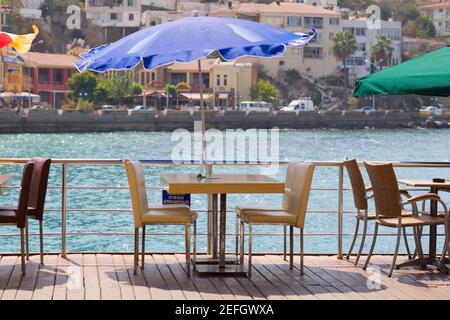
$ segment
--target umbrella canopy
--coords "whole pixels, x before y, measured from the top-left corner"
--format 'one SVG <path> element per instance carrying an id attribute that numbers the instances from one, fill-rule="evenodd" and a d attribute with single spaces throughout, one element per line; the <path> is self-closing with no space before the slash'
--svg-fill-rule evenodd
<path id="1" fill-rule="evenodd" d="M 416 94 L 420 95 L 437 96 L 450 96 L 450 45 L 443 48 L 407 61 L 390 68 L 367 76 L 360 79 L 354 92 L 354 97 L 360 97 L 377 94 L 390 95 Z"/>
<path id="2" fill-rule="evenodd" d="M 0 49 L 9 46 L 13 47 L 19 54 L 25 54 L 31 49 L 32 43 L 39 33 L 38 28 L 33 24 L 33 33 L 22 35 L 18 35 L 5 32 L 0 32 Z"/>
<path id="3" fill-rule="evenodd" d="M 279 28 L 246 20 L 209 17 L 189 17 L 171 22 L 154 26 L 134 33 L 112 44 L 101 46 L 81 55 L 82 59 L 74 63 L 80 72 L 88 70 L 98 72 L 105 72 L 109 70 L 123 70 L 133 68 L 142 62 L 145 69 L 149 70 L 174 62 L 191 62 L 208 56 L 216 52 L 226 60 L 232 60 L 244 56 L 271 57 L 284 54 L 287 46 L 299 46 L 307 43 L 314 37 L 315 29 L 311 34 L 291 33 Z"/>

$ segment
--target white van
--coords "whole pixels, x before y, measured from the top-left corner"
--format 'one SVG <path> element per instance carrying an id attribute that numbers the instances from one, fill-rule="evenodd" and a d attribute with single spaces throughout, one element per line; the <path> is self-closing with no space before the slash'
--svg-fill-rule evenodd
<path id="1" fill-rule="evenodd" d="M 313 111 L 315 110 L 314 105 L 312 100 L 308 99 L 297 99 L 299 100 L 294 100 L 287 106 L 282 108 L 280 111 L 302 111 L 300 112 L 309 111 Z"/>
<path id="2" fill-rule="evenodd" d="M 255 112 L 268 112 L 272 111 L 272 104 L 262 101 L 244 101 L 240 103 L 239 108 L 240 111 Z"/>

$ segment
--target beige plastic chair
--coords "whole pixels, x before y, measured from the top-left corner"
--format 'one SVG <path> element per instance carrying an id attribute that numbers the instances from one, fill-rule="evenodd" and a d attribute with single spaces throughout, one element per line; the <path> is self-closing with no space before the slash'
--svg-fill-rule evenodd
<path id="1" fill-rule="evenodd" d="M 191 251 L 190 245 L 191 241 L 191 224 L 194 228 L 194 253 L 193 258 L 195 271 L 196 257 L 196 225 L 197 213 L 191 211 L 189 207 L 185 205 L 171 205 L 149 206 L 147 196 L 143 165 L 138 161 L 125 160 L 124 163 L 126 169 L 131 197 L 134 216 L 135 235 L 134 244 L 134 273 L 136 274 L 139 261 L 139 229 L 142 228 L 142 247 L 141 268 L 144 269 L 145 249 L 145 229 L 146 225 L 185 225 L 185 231 L 187 276 L 190 277 L 190 269 L 191 259 L 190 255 Z"/>
<path id="2" fill-rule="evenodd" d="M 282 206 L 236 206 L 235 210 L 237 215 L 236 232 L 236 255 L 238 255 L 239 231 L 238 226 L 240 223 L 240 216 L 243 211 L 284 211 L 284 205 L 287 201 L 287 193 L 285 192 L 283 195 Z M 296 163 L 289 163 L 286 173 L 285 184 L 286 191 L 289 190 L 294 180 L 294 171 Z M 284 229 L 284 240 L 283 244 L 284 248 L 283 254 L 284 260 L 286 260 L 287 250 L 287 227 L 285 224 Z"/>
<path id="3" fill-rule="evenodd" d="M 446 244 L 445 249 L 448 249 L 448 210 L 446 205 L 437 194 L 429 193 L 413 197 L 403 202 L 400 199 L 400 192 L 394 169 L 392 163 L 384 164 L 373 164 L 364 162 L 371 181 L 376 210 L 375 230 L 371 247 L 365 264 L 363 269 L 367 268 L 375 246 L 377 238 L 379 226 L 393 228 L 397 228 L 397 238 L 393 261 L 388 276 L 391 277 L 394 269 L 396 267 L 396 263 L 402 231 L 404 227 L 409 227 L 413 228 L 416 247 L 418 251 L 419 259 L 423 260 L 423 253 L 418 232 L 419 227 L 434 225 L 445 225 L 446 239 Z M 439 202 L 444 209 L 444 217 L 433 217 L 429 215 L 418 215 L 417 203 L 427 200 L 434 200 Z M 402 216 L 402 205 L 412 205 L 413 211 L 413 215 L 409 217 Z"/>
<path id="4" fill-rule="evenodd" d="M 376 220 L 376 214 L 368 211 L 368 199 L 372 198 L 368 193 L 373 189 L 370 187 L 366 188 L 365 183 L 357 162 L 354 158 L 350 160 L 344 160 L 344 165 L 347 171 L 350 180 L 356 212 L 355 216 L 356 220 L 354 235 L 348 252 L 346 257 L 347 261 L 351 255 L 359 233 L 359 229 L 361 221 L 363 222 L 363 226 L 360 245 L 354 265 L 357 266 L 364 247 L 367 231 L 368 221 L 372 221 Z M 404 237 L 405 247 L 409 258 L 411 258 L 410 250 L 408 243 L 406 229 L 403 233 Z M 400 190 L 401 194 L 408 198 L 411 197 L 408 192 L 404 190 Z M 411 216 L 412 212 L 402 210 L 402 216 Z"/>
<path id="5" fill-rule="evenodd" d="M 244 223 L 247 223 L 249 228 L 248 253 L 248 276 L 251 277 L 252 265 L 252 225 L 281 225 L 290 227 L 290 269 L 293 269 L 294 226 L 300 228 L 300 273 L 304 274 L 303 264 L 304 230 L 305 219 L 314 170 L 314 165 L 307 163 L 296 163 L 289 166 L 289 174 L 292 174 L 292 183 L 289 189 L 287 189 L 284 196 L 281 210 L 274 211 L 270 210 L 241 210 L 240 217 L 241 221 L 240 232 L 240 262 L 242 266 L 244 262 Z"/>

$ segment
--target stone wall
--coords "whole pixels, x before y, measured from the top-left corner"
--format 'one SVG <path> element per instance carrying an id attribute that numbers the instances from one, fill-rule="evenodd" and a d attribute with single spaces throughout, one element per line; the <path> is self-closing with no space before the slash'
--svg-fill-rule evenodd
<path id="1" fill-rule="evenodd" d="M 60 112 L 51 110 L 32 110 L 25 116 L 21 116 L 12 111 L 0 111 L 0 133 L 23 133 L 93 132 L 128 131 L 170 131 L 180 128 L 193 130 L 195 120 L 200 121 L 200 112 L 170 111 L 165 113 L 147 112 L 134 112 L 130 114 L 126 112 L 105 112 L 101 114 L 94 113 L 90 114 L 73 111 Z M 290 112 L 266 113 L 261 112 L 249 113 L 238 111 L 228 112 L 206 112 L 206 118 L 207 128 L 228 129 L 269 128 L 293 129 L 334 128 L 349 129 L 378 128 L 436 127 L 449 128 L 450 116 L 443 116 L 430 118 L 414 112 L 373 112 L 368 115 L 358 112 L 329 112 L 325 113 L 307 112 L 300 113 Z"/>

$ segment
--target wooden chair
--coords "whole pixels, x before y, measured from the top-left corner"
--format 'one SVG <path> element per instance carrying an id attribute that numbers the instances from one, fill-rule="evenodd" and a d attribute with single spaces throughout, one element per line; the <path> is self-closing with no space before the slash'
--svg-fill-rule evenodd
<path id="1" fill-rule="evenodd" d="M 418 252 L 419 258 L 423 260 L 423 254 L 418 231 L 419 227 L 434 225 L 446 225 L 446 243 L 448 243 L 448 211 L 446 205 L 437 194 L 429 193 L 409 198 L 407 201 L 401 202 L 397 179 L 392 164 L 373 164 L 364 162 L 371 181 L 376 211 L 376 215 L 374 235 L 371 247 L 365 264 L 363 269 L 367 268 L 375 247 L 378 233 L 379 226 L 393 228 L 397 228 L 397 233 L 396 244 L 392 264 L 387 276 L 391 277 L 396 264 L 402 231 L 405 227 L 409 227 L 413 228 L 416 245 Z M 436 200 L 444 207 L 445 217 L 433 217 L 429 215 L 418 215 L 417 203 L 427 200 Z M 405 218 L 402 214 L 402 206 L 411 205 L 413 209 L 413 215 Z"/>
<path id="2" fill-rule="evenodd" d="M 363 227 L 360 245 L 354 265 L 357 266 L 364 247 L 367 231 L 368 221 L 372 221 L 376 220 L 376 214 L 368 211 L 368 199 L 373 197 L 368 193 L 372 190 L 371 186 L 366 188 L 364 180 L 357 162 L 354 158 L 350 160 L 344 160 L 344 164 L 350 179 L 356 212 L 355 216 L 356 220 L 354 235 L 348 252 L 346 257 L 347 261 L 351 255 L 359 233 L 360 222 L 363 221 Z M 409 258 L 411 257 L 406 233 L 404 229 L 403 233 L 406 250 Z M 402 216 L 411 216 L 413 213 L 402 210 Z M 409 198 L 411 197 L 407 191 L 401 190 L 401 194 Z"/>
<path id="3" fill-rule="evenodd" d="M 21 186 L 18 203 L 17 207 L 11 210 L 6 210 L 0 211 L 0 225 L 13 225 L 17 226 L 20 230 L 21 259 L 21 263 L 22 275 L 25 275 L 25 232 L 29 203 L 29 198 L 31 186 L 34 164 L 31 160 L 24 165 L 22 176 Z"/>
<path id="4" fill-rule="evenodd" d="M 293 268 L 294 227 L 300 228 L 300 273 L 304 273 L 303 267 L 304 229 L 305 219 L 314 170 L 314 165 L 307 163 L 296 163 L 291 165 L 289 174 L 292 174 L 292 183 L 290 189 L 287 189 L 284 196 L 281 210 L 274 211 L 270 210 L 242 210 L 240 214 L 241 221 L 240 234 L 240 262 L 242 266 L 244 262 L 244 223 L 248 224 L 249 231 L 248 248 L 248 276 L 251 277 L 252 265 L 252 229 L 253 225 L 281 225 L 290 227 L 290 269 L 294 269 Z"/>
<path id="5" fill-rule="evenodd" d="M 285 184 L 286 191 L 283 195 L 282 205 L 278 206 L 236 206 L 235 210 L 237 215 L 237 225 L 240 224 L 240 217 L 242 212 L 247 211 L 270 211 L 274 212 L 279 211 L 283 211 L 286 203 L 288 199 L 287 192 L 291 187 L 294 180 L 294 170 L 296 166 L 296 163 L 289 163 L 286 173 Z M 283 245 L 284 249 L 283 253 L 284 260 L 286 260 L 287 250 L 287 227 L 288 226 L 284 225 L 284 238 Z M 239 241 L 239 230 L 236 226 L 236 243 L 240 242 Z M 238 255 L 238 248 L 236 248 L 236 255 Z"/>
<path id="6" fill-rule="evenodd" d="M 144 269 L 145 261 L 145 229 L 146 225 L 185 225 L 185 231 L 187 276 L 190 277 L 190 271 L 191 259 L 190 255 L 191 249 L 191 225 L 194 225 L 194 270 L 196 262 L 196 225 L 197 213 L 191 211 L 189 207 L 185 205 L 161 205 L 149 206 L 147 197 L 144 173 L 144 169 L 142 165 L 139 161 L 124 160 L 128 180 L 134 216 L 135 235 L 134 244 L 134 272 L 136 275 L 139 259 L 139 229 L 142 228 L 142 247 L 141 268 Z"/>

